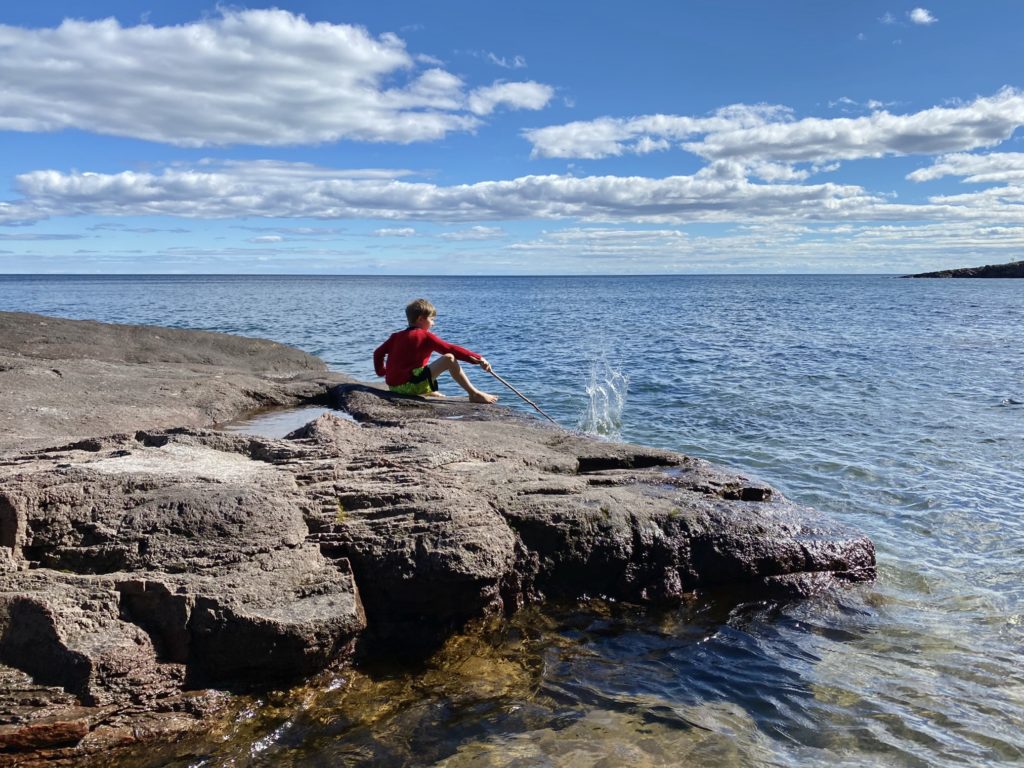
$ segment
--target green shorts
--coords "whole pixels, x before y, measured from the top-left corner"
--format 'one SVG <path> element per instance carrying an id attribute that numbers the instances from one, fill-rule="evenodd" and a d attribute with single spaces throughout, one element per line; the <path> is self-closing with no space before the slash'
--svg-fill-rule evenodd
<path id="1" fill-rule="evenodd" d="M 398 385 L 391 386 L 390 391 L 400 394 L 409 395 L 427 395 L 438 390 L 438 385 L 436 380 L 431 377 L 429 368 L 425 366 L 413 369 L 409 382 Z"/>

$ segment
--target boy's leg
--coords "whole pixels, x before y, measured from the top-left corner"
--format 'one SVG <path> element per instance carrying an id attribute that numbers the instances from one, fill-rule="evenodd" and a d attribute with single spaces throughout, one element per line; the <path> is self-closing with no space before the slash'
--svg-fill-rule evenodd
<path id="1" fill-rule="evenodd" d="M 461 367 L 459 361 L 451 354 L 446 354 L 431 362 L 428 366 L 431 372 L 431 376 L 435 379 L 443 372 L 448 371 L 452 377 L 468 394 L 471 402 L 484 403 L 493 403 L 499 400 L 497 396 L 480 391 L 474 387 Z"/>

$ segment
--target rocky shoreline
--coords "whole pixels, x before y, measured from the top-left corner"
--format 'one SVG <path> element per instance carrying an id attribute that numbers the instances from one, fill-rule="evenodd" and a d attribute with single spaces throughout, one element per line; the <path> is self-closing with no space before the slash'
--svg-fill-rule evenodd
<path id="1" fill-rule="evenodd" d="M 422 654 L 474 618 L 506 614 L 534 601 L 604 597 L 649 604 L 676 605 L 697 590 L 734 589 L 746 599 L 799 597 L 875 576 L 874 547 L 868 538 L 780 497 L 773 489 L 682 454 L 579 436 L 506 408 L 398 397 L 327 370 L 317 358 L 271 342 L 208 333 L 66 320 L 0 312 L 0 677 L 0 764 L 77 759 L 117 745 L 193 729 L 221 705 L 229 691 L 297 681 L 322 669 L 351 663 L 354 654 Z M 281 440 L 230 434 L 209 427 L 259 408 L 312 402 L 336 408 Z"/>
<path id="2" fill-rule="evenodd" d="M 944 270 L 903 276 L 907 278 L 1024 278 L 1024 260 L 1010 263 Z"/>

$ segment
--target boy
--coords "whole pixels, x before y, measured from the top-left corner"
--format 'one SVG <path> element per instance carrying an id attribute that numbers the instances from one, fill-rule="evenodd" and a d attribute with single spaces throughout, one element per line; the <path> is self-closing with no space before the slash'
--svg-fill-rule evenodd
<path id="1" fill-rule="evenodd" d="M 447 343 L 429 331 L 437 314 L 434 307 L 427 299 L 417 299 L 410 303 L 405 310 L 409 325 L 407 329 L 392 334 L 374 353 L 374 367 L 378 376 L 383 376 L 391 391 L 409 395 L 442 396 L 437 390 L 437 377 L 446 370 L 468 394 L 470 402 L 490 404 L 497 401 L 497 396 L 476 389 L 462 370 L 459 361 L 475 364 L 490 372 L 491 366 L 481 355 L 459 346 Z M 431 352 L 439 353 L 440 357 L 428 365 Z"/>

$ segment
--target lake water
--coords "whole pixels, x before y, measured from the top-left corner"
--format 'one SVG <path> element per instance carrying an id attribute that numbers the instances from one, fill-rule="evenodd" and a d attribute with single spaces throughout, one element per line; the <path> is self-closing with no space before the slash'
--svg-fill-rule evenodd
<path id="1" fill-rule="evenodd" d="M 419 668 L 365 668 L 239 704 L 236 715 L 215 733 L 126 764 L 554 766 L 631 765 L 994 765 L 1024 762 L 1024 280 L 912 280 L 856 276 L 696 276 L 612 278 L 186 277 L 0 277 L 0 309 L 228 332 L 278 340 L 320 356 L 335 370 L 373 381 L 371 350 L 390 333 L 404 326 L 403 304 L 424 295 L 438 307 L 438 335 L 484 354 L 501 374 L 562 424 L 708 458 L 769 482 L 784 494 L 867 532 L 878 547 L 878 582 L 793 604 L 724 605 L 702 597 L 676 611 L 657 612 L 608 603 L 536 608 L 455 639 Z M 530 409 L 476 368 L 469 374 L 512 407 Z"/>

